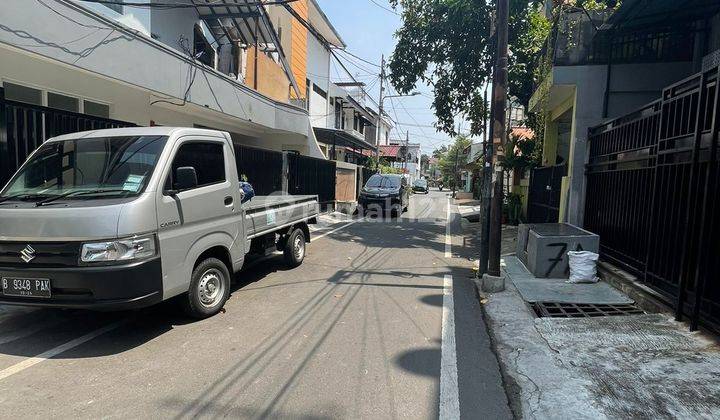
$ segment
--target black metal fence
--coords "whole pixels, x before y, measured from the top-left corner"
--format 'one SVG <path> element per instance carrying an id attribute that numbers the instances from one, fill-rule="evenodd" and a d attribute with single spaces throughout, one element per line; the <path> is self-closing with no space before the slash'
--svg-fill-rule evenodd
<path id="1" fill-rule="evenodd" d="M 12 175 L 25 160 L 27 156 L 49 138 L 60 135 L 81 131 L 135 126 L 131 123 L 92 116 L 23 103 L 5 100 L 4 89 L 0 87 L 0 187 L 6 183 Z"/>
<path id="2" fill-rule="evenodd" d="M 263 149 L 242 145 L 235 143 L 234 147 L 236 158 L 237 171 L 241 178 L 246 178 L 249 183 L 251 183 L 257 195 L 267 195 L 282 191 L 282 182 L 283 156 L 282 152 Z"/>
<path id="3" fill-rule="evenodd" d="M 587 182 L 584 227 L 601 235 L 601 255 L 633 273 L 675 305 L 678 316 L 689 315 L 694 329 L 700 321 L 717 329 L 720 325 L 720 282 L 717 277 L 720 266 L 720 224 L 715 216 L 720 191 L 717 179 L 720 175 L 717 162 L 718 132 L 720 128 L 720 96 L 718 86 L 718 68 L 691 77 L 665 89 L 661 99 L 635 112 L 590 130 L 590 160 L 587 169 Z"/>
<path id="4" fill-rule="evenodd" d="M 559 213 L 561 194 L 561 188 L 562 178 L 567 175 L 567 165 L 564 164 L 560 165 L 535 168 L 531 170 L 528 197 L 528 223 L 557 223 L 559 218 Z"/>
<path id="5" fill-rule="evenodd" d="M 317 194 L 322 207 L 325 208 L 334 203 L 335 199 L 336 175 L 336 165 L 334 161 L 309 157 L 296 154 L 288 154 L 288 193 L 296 195 L 309 194 Z"/>

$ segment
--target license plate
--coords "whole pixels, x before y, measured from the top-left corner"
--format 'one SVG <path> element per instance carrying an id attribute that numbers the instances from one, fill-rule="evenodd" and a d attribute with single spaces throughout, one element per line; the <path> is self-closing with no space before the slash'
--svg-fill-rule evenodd
<path id="1" fill-rule="evenodd" d="M 41 298 L 51 298 L 51 285 L 49 279 L 22 278 L 4 277 L 2 279 L 2 293 L 6 296 L 24 297 Z"/>

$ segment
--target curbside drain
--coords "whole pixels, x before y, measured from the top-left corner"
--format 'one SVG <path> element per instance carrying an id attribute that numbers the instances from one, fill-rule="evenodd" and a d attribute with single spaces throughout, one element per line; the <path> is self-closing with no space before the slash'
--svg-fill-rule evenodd
<path id="1" fill-rule="evenodd" d="M 585 318 L 609 316 L 619 316 L 644 314 L 645 312 L 634 304 L 586 304 L 574 303 L 552 302 L 534 302 L 532 307 L 538 317 L 565 318 Z"/>

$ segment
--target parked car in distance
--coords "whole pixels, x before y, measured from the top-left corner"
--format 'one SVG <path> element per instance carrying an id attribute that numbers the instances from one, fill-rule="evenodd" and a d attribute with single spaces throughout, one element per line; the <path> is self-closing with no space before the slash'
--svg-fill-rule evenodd
<path id="1" fill-rule="evenodd" d="M 240 183 L 232 140 L 229 133 L 194 128 L 146 127 L 90 131 L 51 138 L 34 151 L 0 193 L 0 304 L 114 310 L 145 307 L 177 296 L 188 314 L 197 318 L 206 318 L 219 312 L 229 297 L 232 274 L 242 269 L 246 254 L 266 254 L 282 250 L 288 266 L 295 267 L 302 263 L 310 236 L 308 224 L 316 222 L 319 211 L 317 196 L 257 196 L 246 202 L 247 186 Z"/>
<path id="2" fill-rule="evenodd" d="M 412 188 L 413 191 L 415 192 L 427 194 L 429 193 L 429 188 L 428 183 L 426 179 L 419 179 L 415 181 L 414 182 Z"/>
<path id="3" fill-rule="evenodd" d="M 410 191 L 405 177 L 395 174 L 375 174 L 370 177 L 361 191 L 358 201 L 358 211 L 361 215 L 367 210 L 378 207 L 381 211 L 399 214 L 405 211 L 409 205 Z"/>

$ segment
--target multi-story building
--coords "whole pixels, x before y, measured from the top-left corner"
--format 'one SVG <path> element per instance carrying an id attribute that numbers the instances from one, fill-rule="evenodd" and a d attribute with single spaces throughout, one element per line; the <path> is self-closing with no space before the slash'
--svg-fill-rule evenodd
<path id="1" fill-rule="evenodd" d="M 0 125 L 0 178 L 5 179 L 35 147 L 51 135 L 88 128 L 127 125 L 163 125 L 207 127 L 228 131 L 237 143 L 277 150 L 292 150 L 308 156 L 324 157 L 310 124 L 308 108 L 314 106 L 322 77 L 328 77 L 329 55 L 314 54 L 319 49 L 313 33 L 321 34 L 328 43 L 343 44 L 313 0 L 300 0 L 285 4 L 262 5 L 252 0 L 215 0 L 210 4 L 203 0 L 186 1 L 183 7 L 136 7 L 131 4 L 101 3 L 78 0 L 5 0 L 0 15 L 0 96 L 1 114 L 13 117 Z M 310 80 L 319 69 L 325 69 L 321 78 Z"/>

